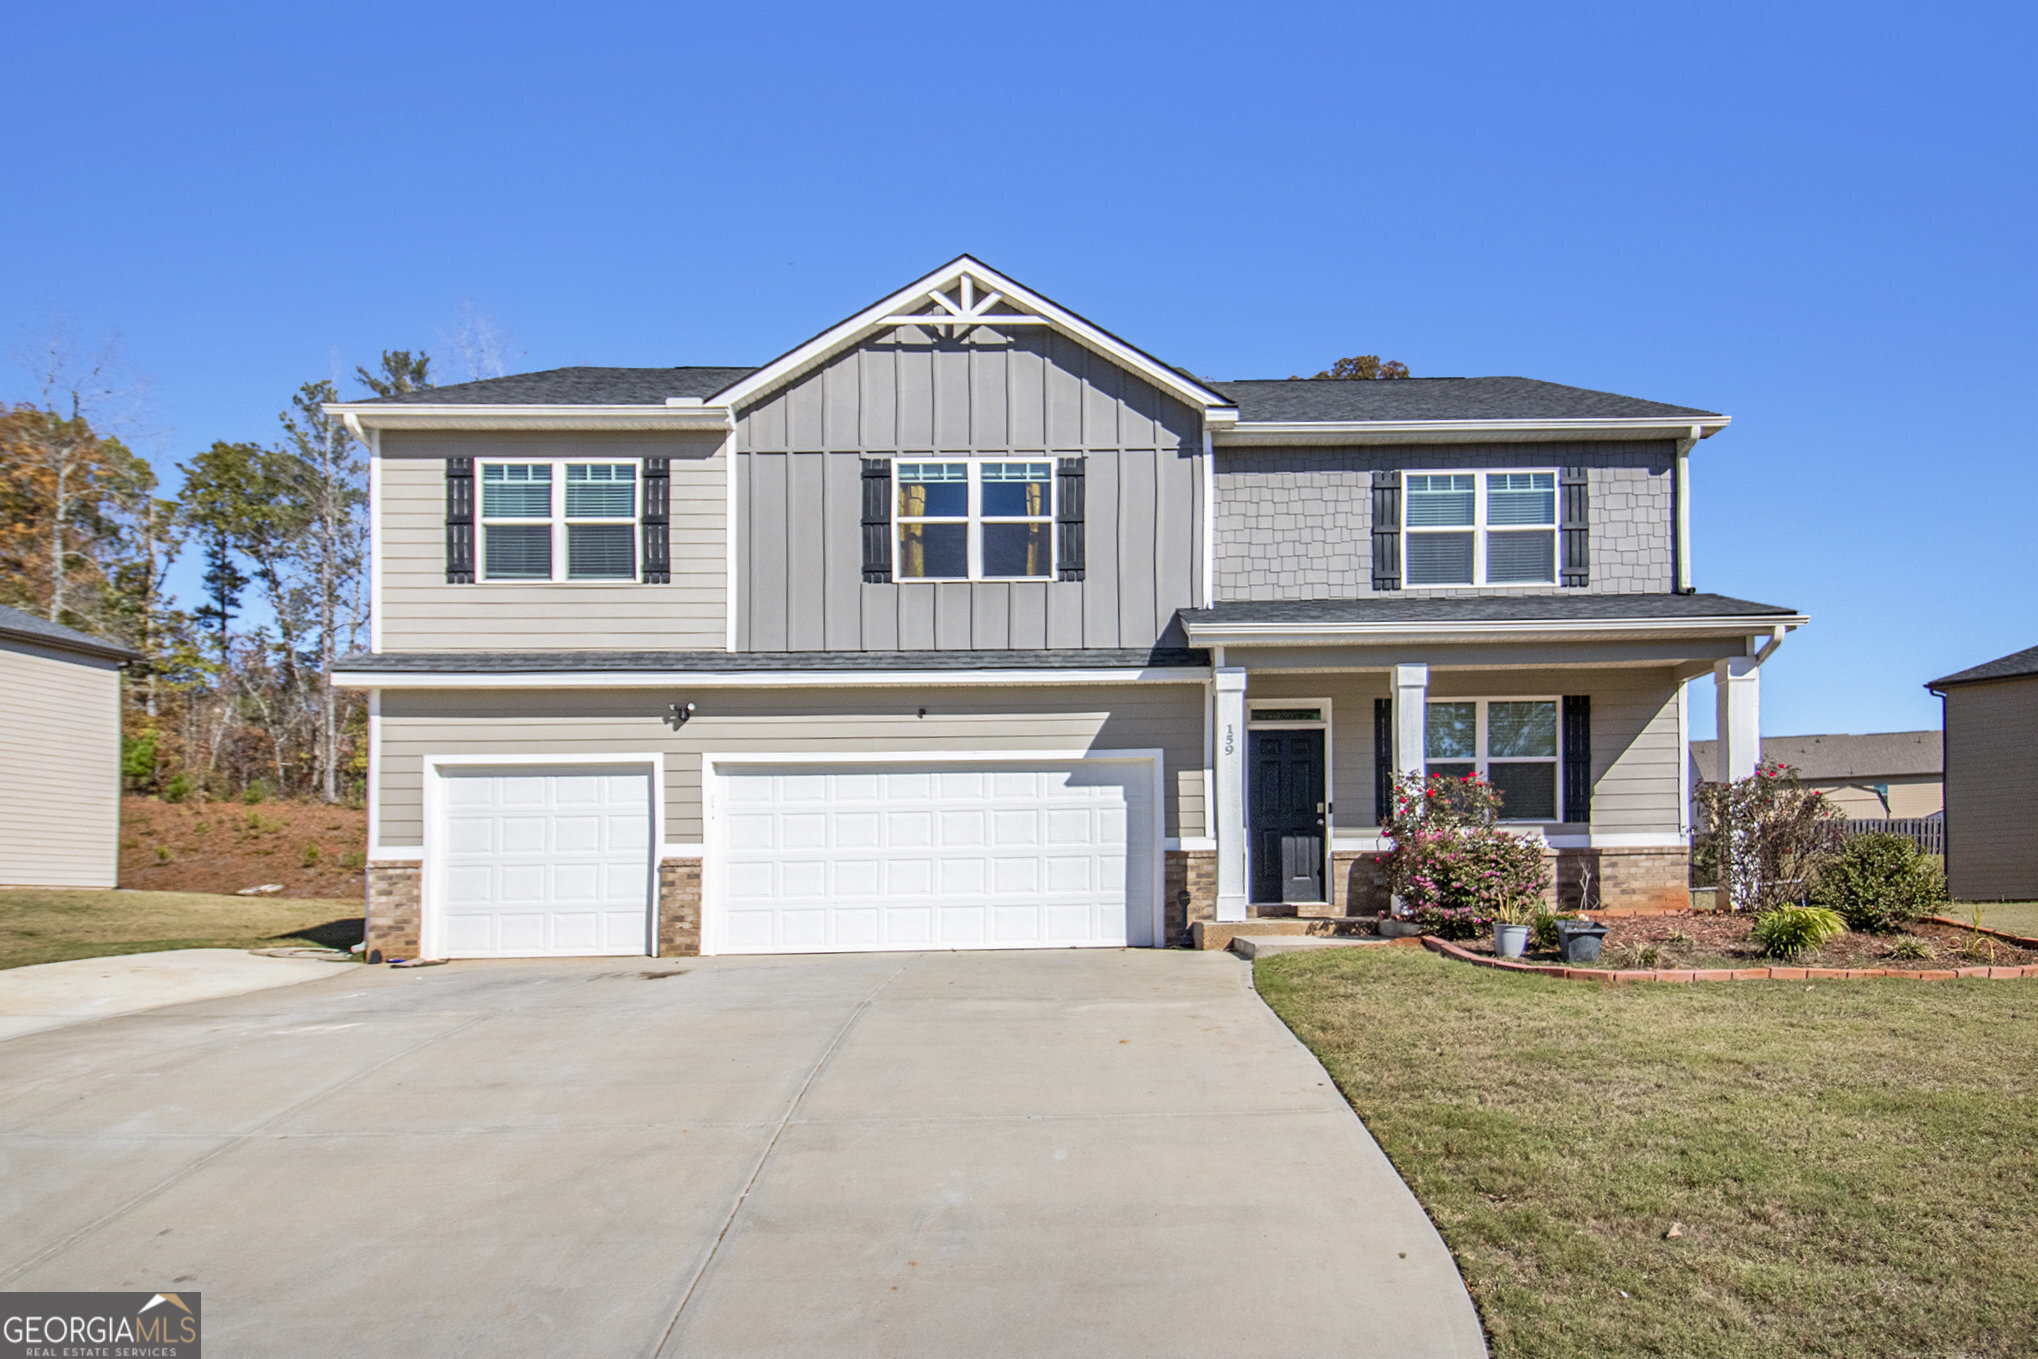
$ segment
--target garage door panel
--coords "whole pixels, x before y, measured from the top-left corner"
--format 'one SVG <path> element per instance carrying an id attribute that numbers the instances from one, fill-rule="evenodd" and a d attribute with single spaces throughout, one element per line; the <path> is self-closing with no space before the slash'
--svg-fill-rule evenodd
<path id="1" fill-rule="evenodd" d="M 650 934 L 652 816 L 649 774 L 584 768 L 549 770 L 446 770 L 441 780 L 441 829 L 434 849 L 437 890 L 431 903 L 442 949 L 448 956 L 628 955 L 646 952 Z"/>
<path id="2" fill-rule="evenodd" d="M 717 770 L 719 817 L 709 876 L 715 946 L 737 952 L 920 948 L 1103 945 L 1148 942 L 1154 888 L 1151 853 L 1158 828 L 1149 764 L 1117 760 L 935 770 L 847 765 L 823 769 L 745 766 Z"/>

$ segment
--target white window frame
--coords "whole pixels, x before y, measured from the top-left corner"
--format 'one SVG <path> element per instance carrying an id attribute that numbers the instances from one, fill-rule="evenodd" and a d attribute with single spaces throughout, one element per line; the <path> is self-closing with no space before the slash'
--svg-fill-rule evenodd
<path id="1" fill-rule="evenodd" d="M 1058 557 L 1058 480 L 1057 455 L 1044 454 L 930 454 L 898 454 L 892 460 L 892 486 L 890 499 L 891 545 L 894 556 L 894 583 L 991 582 L 1034 582 L 1055 580 Z M 901 531 L 903 523 L 965 523 L 968 576 L 907 576 L 902 572 L 903 548 Z M 967 468 L 967 515 L 900 516 L 900 468 L 932 464 L 965 464 Z M 986 464 L 1038 463 L 1047 466 L 1048 502 L 1044 516 L 986 516 L 982 509 L 982 469 Z M 982 531 L 985 524 L 1045 522 L 1048 530 L 1047 567 L 1040 575 L 986 575 L 983 568 Z"/>
<path id="2" fill-rule="evenodd" d="M 1425 699 L 1424 750 L 1425 774 L 1432 762 L 1427 746 L 1427 708 L 1437 704 L 1475 703 L 1475 755 L 1472 761 L 1476 773 L 1490 781 L 1489 770 L 1492 764 L 1528 764 L 1547 763 L 1553 766 L 1553 814 L 1548 818 L 1509 817 L 1504 811 L 1499 820 L 1513 824 L 1545 825 L 1562 824 L 1564 808 L 1563 711 L 1562 697 L 1550 695 L 1503 695 L 1491 697 L 1449 696 L 1430 695 Z M 1517 756 L 1495 757 L 1489 755 L 1488 716 L 1489 706 L 1494 703 L 1530 703 L 1550 703 L 1556 715 L 1556 752 L 1554 756 Z M 1444 757 L 1434 762 L 1456 764 L 1465 762 L 1462 757 Z"/>
<path id="3" fill-rule="evenodd" d="M 1562 518 L 1562 477 L 1559 469 L 1548 467 L 1517 468 L 1437 468 L 1404 469 L 1401 501 L 1402 583 L 1404 590 L 1463 590 L 1467 589 L 1524 590 L 1545 590 L 1559 584 Z M 1548 528 L 1552 541 L 1549 577 L 1547 581 L 1487 583 L 1487 544 L 1490 531 L 1537 530 L 1541 525 L 1501 525 L 1496 529 L 1488 524 L 1488 475 L 1542 474 L 1553 478 L 1553 516 Z M 1474 523 L 1469 526 L 1431 527 L 1409 525 L 1409 514 L 1412 498 L 1408 483 L 1411 476 L 1468 476 L 1474 477 Z M 1412 536 L 1468 532 L 1473 534 L 1473 579 L 1468 583 L 1416 584 L 1411 580 L 1408 549 Z"/>
<path id="4" fill-rule="evenodd" d="M 511 456 L 476 458 L 474 472 L 475 582 L 500 586 L 558 584 L 582 587 L 641 583 L 643 570 L 642 520 L 644 471 L 641 459 L 584 457 L 552 458 Z M 620 525 L 631 525 L 633 571 L 630 576 L 572 579 L 568 575 L 568 525 Z M 490 517 L 485 514 L 487 466 L 549 466 L 552 473 L 549 518 L 533 517 Z M 572 466 L 626 466 L 632 467 L 632 514 L 628 517 L 567 516 L 567 469 Z M 490 578 L 487 573 L 487 532 L 490 527 L 534 527 L 549 526 L 551 543 L 551 577 Z"/>

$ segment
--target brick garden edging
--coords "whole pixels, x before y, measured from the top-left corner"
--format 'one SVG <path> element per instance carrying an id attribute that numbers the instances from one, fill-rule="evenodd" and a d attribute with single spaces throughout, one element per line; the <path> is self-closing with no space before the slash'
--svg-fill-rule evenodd
<path id="1" fill-rule="evenodd" d="M 1972 923 L 1945 916 L 1926 917 L 1929 922 L 1950 926 L 2002 940 L 2027 948 L 2038 949 L 2038 939 L 2018 935 L 1985 926 L 1976 926 Z"/>
<path id="2" fill-rule="evenodd" d="M 1606 982 L 1684 982 L 1770 980 L 1806 981 L 1893 978 L 1920 980 L 1947 980 L 1966 977 L 2000 980 L 2038 977 L 2038 965 L 2010 967 L 1975 967 L 1927 970 L 1806 968 L 1785 966 L 1738 969 L 1695 969 L 1619 970 L 1595 968 L 1545 966 L 1479 955 L 1427 934 L 1420 941 L 1432 951 L 1482 967 L 1572 980 Z M 2038 947 L 2038 941 L 2018 940 L 2016 936 L 1998 935 L 2003 938 Z"/>

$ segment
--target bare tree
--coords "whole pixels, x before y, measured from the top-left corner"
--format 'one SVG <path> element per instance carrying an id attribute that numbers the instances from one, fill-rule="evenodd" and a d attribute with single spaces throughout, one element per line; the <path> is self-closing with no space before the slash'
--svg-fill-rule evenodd
<path id="1" fill-rule="evenodd" d="M 465 379 L 472 381 L 504 376 L 511 363 L 523 357 L 523 351 L 516 347 L 512 333 L 488 313 L 479 310 L 470 298 L 462 301 L 455 327 L 447 338 L 451 346 L 460 356 Z"/>

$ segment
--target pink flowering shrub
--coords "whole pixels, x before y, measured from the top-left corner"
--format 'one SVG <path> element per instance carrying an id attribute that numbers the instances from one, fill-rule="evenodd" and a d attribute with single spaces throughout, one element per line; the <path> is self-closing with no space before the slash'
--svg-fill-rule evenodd
<path id="1" fill-rule="evenodd" d="M 1382 829 L 1394 846 L 1384 864 L 1389 890 L 1401 900 L 1409 919 L 1450 940 L 1480 936 L 1499 916 L 1524 917 L 1550 886 L 1550 872 L 1540 843 L 1495 827 L 1502 795 L 1476 773 L 1456 778 L 1401 776 L 1396 779 L 1392 812 Z"/>
<path id="2" fill-rule="evenodd" d="M 1764 912 L 1805 901 L 1816 888 L 1821 870 L 1841 846 L 1845 832 L 1839 809 L 1818 790 L 1803 788 L 1793 767 L 1763 760 L 1752 775 L 1735 781 L 1699 783 L 1692 799 L 1699 831 L 1692 854 L 1694 881 L 1717 883 L 1721 909 Z"/>

